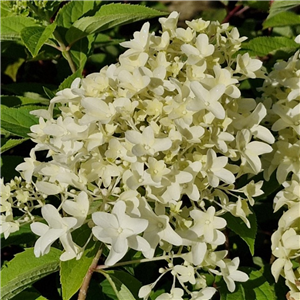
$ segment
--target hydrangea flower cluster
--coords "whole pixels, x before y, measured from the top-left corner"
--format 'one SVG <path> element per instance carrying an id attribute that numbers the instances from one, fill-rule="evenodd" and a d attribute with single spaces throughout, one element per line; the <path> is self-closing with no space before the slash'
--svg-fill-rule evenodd
<path id="1" fill-rule="evenodd" d="M 300 55 L 300 51 L 298 51 L 287 61 L 281 61 L 275 64 L 274 69 L 265 81 L 263 87 L 263 96 L 265 105 L 268 107 L 268 115 L 269 121 L 273 124 L 271 129 L 278 135 L 277 139 L 273 146 L 274 150 L 271 154 L 266 155 L 265 159 L 268 161 L 268 167 L 265 171 L 265 176 L 267 180 L 276 169 L 276 177 L 278 182 L 284 187 L 276 196 L 274 200 L 274 212 L 285 206 L 286 210 L 283 214 L 279 221 L 278 228 L 274 233 L 272 237 L 272 252 L 276 259 L 272 266 L 272 273 L 277 281 L 280 275 L 286 277 L 286 284 L 290 289 L 290 299 L 300 299 L 300 268 L 293 265 L 293 262 L 300 262 L 300 157 Z M 300 43 L 299 37 L 295 40 Z"/>
<path id="2" fill-rule="evenodd" d="M 210 299 L 217 289 L 207 286 L 204 271 L 223 276 L 229 291 L 234 291 L 236 281 L 245 282 L 249 277 L 238 269 L 239 258 L 229 259 L 224 249 L 226 220 L 221 216 L 228 212 L 241 219 L 250 227 L 248 217 L 254 204 L 254 198 L 262 194 L 262 182 L 249 181 L 245 186 L 238 185 L 238 179 L 243 176 L 252 176 L 262 171 L 261 155 L 272 152 L 273 134 L 261 123 L 267 112 L 265 106 L 251 98 L 242 98 L 239 86 L 243 80 L 263 77 L 262 62 L 245 54 L 236 54 L 246 37 L 240 37 L 237 28 L 229 29 L 229 25 L 200 19 L 187 22 L 187 29 L 177 28 L 178 13 L 174 12 L 167 18 L 159 18 L 162 29 L 160 34 L 151 33 L 149 23 L 145 23 L 139 32 L 135 32 L 132 40 L 121 43 L 127 49 L 119 58 L 119 63 L 105 67 L 99 72 L 74 81 L 71 87 L 58 92 L 51 101 L 48 109 L 34 110 L 33 114 L 39 117 L 39 123 L 31 127 L 31 137 L 36 144 L 29 156 L 17 168 L 25 182 L 21 183 L 19 178 L 2 186 L 2 228 L 7 236 L 18 229 L 20 224 L 32 221 L 31 230 L 39 236 L 34 250 L 37 257 L 48 253 L 53 242 L 59 239 L 64 250 L 60 260 L 79 259 L 84 249 L 73 242 L 72 233 L 87 223 L 92 232 L 86 239 L 87 244 L 92 237 L 104 243 L 110 250 L 104 264 L 111 266 L 119 262 L 130 248 L 141 252 L 149 260 L 163 253 L 168 263 L 166 269 L 159 269 L 160 275 L 156 281 L 140 288 L 139 298 L 147 299 L 158 281 L 166 274 L 172 274 L 174 279 L 170 292 L 160 295 L 157 299 L 181 299 L 185 293 L 192 299 Z M 286 132 L 282 134 L 282 141 L 278 142 L 276 155 L 281 155 L 281 148 L 289 149 L 292 159 L 297 147 L 296 136 L 291 137 L 291 126 L 288 119 L 285 130 L 279 121 L 275 127 Z M 284 110 L 294 111 L 299 101 L 299 95 L 292 91 L 288 104 L 278 103 L 278 115 Z M 279 242 L 282 233 L 295 234 L 292 224 L 286 222 L 276 235 Z M 31 214 L 32 210 L 41 207 L 42 218 L 48 223 L 41 223 Z M 61 203 L 56 207 L 47 200 L 52 195 L 58 195 Z M 13 219 L 13 208 L 20 208 L 25 214 L 19 219 Z M 47 161 L 37 161 L 36 154 L 40 151 L 47 151 Z M 295 181 L 299 183 L 299 178 L 295 175 L 287 188 L 291 191 Z M 289 72 L 295 62 L 291 60 L 287 65 L 280 65 Z M 279 202 L 297 208 L 299 201 Z M 292 248 L 290 256 L 296 253 Z"/>

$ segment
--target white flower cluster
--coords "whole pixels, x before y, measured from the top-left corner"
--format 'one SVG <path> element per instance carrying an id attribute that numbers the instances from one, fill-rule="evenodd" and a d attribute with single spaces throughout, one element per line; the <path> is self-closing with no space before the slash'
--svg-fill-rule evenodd
<path id="1" fill-rule="evenodd" d="M 276 178 L 283 188 L 276 196 L 274 200 L 274 212 L 285 206 L 286 210 L 283 214 L 279 221 L 279 226 L 272 236 L 272 252 L 276 259 L 272 266 L 272 272 L 276 280 L 276 282 L 281 274 L 286 278 L 286 283 L 290 290 L 290 299 L 300 300 L 300 269 L 299 265 L 300 253 L 300 51 L 298 51 L 287 61 L 281 61 L 275 64 L 274 69 L 265 81 L 263 87 L 264 92 L 263 96 L 266 105 L 269 109 L 268 113 L 269 121 L 273 124 L 271 129 L 278 134 L 277 139 L 273 146 L 274 150 L 271 154 L 266 155 L 269 168 L 265 170 L 266 177 L 269 178 L 273 171 L 276 170 Z"/>
<path id="2" fill-rule="evenodd" d="M 71 233 L 85 224 L 90 225 L 91 233 L 86 242 L 93 236 L 110 248 L 105 265 L 114 265 L 124 257 L 129 248 L 142 252 L 145 257 L 150 259 L 163 252 L 168 258 L 168 268 L 159 270 L 161 274 L 155 283 L 142 287 L 138 295 L 145 300 L 160 278 L 169 272 L 175 278 L 170 293 L 165 293 L 156 299 L 182 299 L 185 292 L 192 299 L 210 299 L 216 291 L 212 286 L 208 288 L 203 271 L 223 276 L 229 290 L 234 291 L 236 281 L 245 282 L 249 277 L 238 269 L 239 258 L 226 259 L 227 251 L 216 249 L 227 240 L 222 230 L 226 227 L 226 222 L 222 215 L 228 212 L 241 219 L 250 227 L 247 216 L 252 213 L 249 207 L 255 203 L 253 198 L 262 194 L 262 182 L 251 181 L 244 186 L 237 187 L 236 181 L 242 176 L 252 176 L 262 171 L 261 155 L 272 152 L 273 134 L 260 123 L 267 113 L 265 106 L 252 99 L 242 97 L 239 88 L 240 81 L 263 76 L 261 60 L 250 58 L 248 54 L 236 54 L 245 38 L 240 36 L 236 28 L 229 30 L 228 25 L 205 21 L 200 19 L 187 22 L 187 29 L 177 28 L 178 13 L 174 12 L 167 18 L 161 18 L 162 31 L 159 36 L 149 32 L 149 23 L 145 23 L 140 32 L 135 32 L 133 40 L 120 44 L 127 49 L 119 58 L 119 63 L 105 67 L 99 72 L 74 81 L 71 87 L 58 92 L 52 100 L 48 110 L 40 110 L 33 112 L 39 119 L 39 124 L 31 127 L 31 136 L 36 145 L 32 150 L 29 158 L 17 168 L 28 185 L 32 185 L 43 201 L 34 208 L 42 206 L 42 217 L 47 223 L 33 222 L 30 229 L 40 237 L 35 244 L 35 255 L 39 256 L 48 253 L 53 242 L 59 239 L 65 251 L 60 260 L 79 259 L 84 248 L 74 244 Z M 2 188 L 5 236 L 18 229 L 6 222 L 12 222 L 12 203 L 14 198 L 9 195 L 9 184 Z M 28 214 L 31 210 L 31 197 L 23 189 L 21 202 Z M 293 92 L 289 103 L 278 108 L 295 111 L 295 97 L 300 97 Z M 59 195 L 61 204 L 57 207 L 49 203 L 47 196 Z M 289 146 L 288 137 L 278 147 L 285 147 L 292 153 L 299 143 Z M 47 150 L 47 161 L 37 161 L 36 152 Z M 195 286 L 197 291 L 188 289 L 189 284 Z"/>

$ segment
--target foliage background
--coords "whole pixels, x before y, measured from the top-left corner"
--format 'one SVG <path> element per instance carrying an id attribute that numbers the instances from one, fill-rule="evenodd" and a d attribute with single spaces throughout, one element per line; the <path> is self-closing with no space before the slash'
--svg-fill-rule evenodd
<path id="1" fill-rule="evenodd" d="M 26 157 L 33 146 L 27 135 L 30 126 L 36 122 L 34 118 L 28 119 L 28 112 L 37 106 L 47 105 L 55 92 L 69 86 L 74 78 L 99 71 L 103 66 L 117 62 L 118 56 L 125 50 L 118 44 L 131 38 L 134 31 L 139 30 L 143 21 L 131 22 L 129 24 L 113 26 L 109 29 L 74 42 L 68 50 L 54 46 L 45 40 L 39 49 L 32 47 L 28 41 L 34 32 L 16 29 L 14 37 L 6 27 L 5 18 L 16 18 L 23 17 L 35 19 L 39 24 L 48 28 L 55 18 L 58 9 L 64 7 L 68 1 L 49 2 L 43 7 L 33 2 L 31 7 L 14 6 L 15 1 L 1 1 L 1 8 L 1 92 L 2 104 L 1 117 L 2 121 L 1 150 L 1 172 L 6 182 L 18 174 L 14 169 Z M 265 67 L 270 68 L 277 59 L 288 59 L 297 47 L 291 38 L 300 34 L 300 11 L 297 1 L 287 1 L 274 3 L 270 12 L 270 1 L 106 1 L 89 1 L 91 6 L 82 4 L 81 9 L 92 17 L 101 5 L 111 3 L 125 3 L 135 5 L 139 4 L 166 12 L 176 10 L 181 12 L 181 25 L 185 26 L 183 21 L 199 17 L 209 20 L 217 20 L 238 27 L 241 35 L 250 38 L 244 43 L 240 53 L 247 52 L 263 60 Z M 237 232 L 227 229 L 229 257 L 239 256 L 244 270 L 252 273 L 252 280 L 245 284 L 238 284 L 238 290 L 233 294 L 229 294 L 222 282 L 215 282 L 220 288 L 220 295 L 216 295 L 214 299 L 228 300 L 233 299 L 253 300 L 253 290 L 260 290 L 259 299 L 274 300 L 269 298 L 264 298 L 263 293 L 272 293 L 274 299 L 284 299 L 287 291 L 282 277 L 276 285 L 270 272 L 270 265 L 274 258 L 271 254 L 271 235 L 277 227 L 278 220 L 283 210 L 273 214 L 273 196 L 281 189 L 273 177 L 264 187 L 265 195 L 261 196 L 254 210 L 257 220 L 257 232 Z M 36 281 L 27 289 L 13 298 L 14 300 L 23 299 L 62 299 L 62 293 L 58 271 Z M 153 281 L 159 263 L 152 262 L 146 265 L 134 266 L 135 278 L 127 274 L 133 274 L 132 266 L 120 269 L 111 275 L 124 283 L 135 293 L 140 285 Z M 2 265 L 11 260 L 15 255 L 34 245 L 36 237 L 30 232 L 29 227 L 24 227 L 17 235 L 13 235 L 6 240 L 1 239 L 2 257 Z M 112 293 L 107 280 L 100 274 L 94 274 L 90 287 L 87 299 L 118 299 Z M 63 44 L 66 42 L 65 31 L 81 16 L 78 12 L 74 21 L 65 13 L 61 13 L 61 27 L 56 29 L 61 36 Z M 242 87 L 244 95 L 255 97 L 259 95 L 255 88 L 261 84 L 260 79 L 248 82 Z M 158 30 L 157 16 L 150 20 L 152 30 Z M 76 67 L 71 67 L 66 58 L 70 54 Z M 163 281 L 157 294 L 161 292 L 169 282 Z M 249 241 L 253 242 L 254 258 L 249 249 Z M 18 114 L 14 115 L 17 121 L 12 124 L 12 116 L 18 109 Z M 231 224 L 230 228 L 236 228 L 240 224 Z M 248 244 L 239 236 L 249 239 Z M 129 258 L 133 253 L 128 253 Z M 71 299 L 76 299 L 76 295 Z"/>

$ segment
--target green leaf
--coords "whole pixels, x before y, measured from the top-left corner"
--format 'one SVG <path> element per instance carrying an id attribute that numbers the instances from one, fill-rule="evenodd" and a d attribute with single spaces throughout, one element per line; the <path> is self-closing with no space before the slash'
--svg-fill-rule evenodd
<path id="1" fill-rule="evenodd" d="M 91 48 L 93 37 L 91 36 L 89 36 L 78 41 L 73 45 L 70 51 L 71 56 L 73 61 L 78 69 L 82 71 L 83 70 L 87 60 L 87 56 Z"/>
<path id="2" fill-rule="evenodd" d="M 80 260 L 73 259 L 68 261 L 61 261 L 60 266 L 60 279 L 62 287 L 62 296 L 63 300 L 69 300 L 80 288 L 82 284 L 84 278 L 98 250 L 100 245 L 99 243 L 91 242 L 86 248 Z M 91 232 L 90 228 L 86 227 L 82 227 L 77 230 L 76 233 L 80 237 L 87 239 Z"/>
<path id="3" fill-rule="evenodd" d="M 1 1 L 0 6 L 1 18 L 9 16 L 14 14 L 14 12 L 12 12 L 13 2 L 11 1 Z"/>
<path id="4" fill-rule="evenodd" d="M 66 33 L 66 39 L 69 43 L 73 43 L 78 40 L 88 35 L 100 32 L 119 25 L 157 17 L 165 15 L 165 13 L 146 7 L 141 6 L 137 5 L 119 4 L 114 4 L 103 5 L 98 12 L 94 16 L 90 17 L 84 17 L 74 22 L 74 23 Z"/>
<path id="5" fill-rule="evenodd" d="M 275 300 L 276 298 L 273 287 L 272 287 L 263 274 L 261 270 L 257 270 L 250 268 L 240 268 L 249 275 L 249 281 L 242 283 L 236 283 L 236 290 L 232 293 L 229 292 L 225 283 L 222 277 L 218 277 L 216 283 L 219 288 L 218 289 L 220 293 L 220 300 L 263 300 Z"/>
<path id="6" fill-rule="evenodd" d="M 134 300 L 136 299 L 132 294 L 130 291 L 122 281 L 118 279 L 116 275 L 116 271 L 101 271 L 100 273 L 106 277 L 107 278 L 103 281 L 101 283 L 103 293 L 111 298 L 111 299 L 116 300 Z M 128 276 L 132 276 L 130 275 L 128 274 Z"/>
<path id="7" fill-rule="evenodd" d="M 299 6 L 299 0 L 289 1 L 280 1 L 276 0 L 278 1 L 273 1 L 271 6 L 269 14 L 267 18 L 268 19 L 279 13 L 292 9 L 298 6 Z"/>
<path id="8" fill-rule="evenodd" d="M 15 83 L 18 71 L 22 64 L 24 63 L 25 59 L 21 58 L 18 58 L 17 60 L 7 66 L 4 72 L 4 74 L 8 75 Z"/>
<path id="9" fill-rule="evenodd" d="M 28 138 L 28 133 L 30 133 L 30 127 L 33 125 L 38 123 L 37 117 L 30 114 L 30 111 L 42 108 L 39 106 L 25 106 L 17 108 L 12 107 L 8 107 L 2 106 L 1 113 L 1 128 L 15 135 L 22 137 Z"/>
<path id="10" fill-rule="evenodd" d="M 210 9 L 204 10 L 201 16 L 204 20 L 215 21 L 217 21 L 222 22 L 225 18 L 227 14 L 227 12 L 225 8 L 221 8 L 217 9 Z"/>
<path id="11" fill-rule="evenodd" d="M 55 95 L 55 92 L 46 87 L 43 87 L 43 89 L 45 93 L 48 97 L 50 100 L 55 97 L 56 93 Z"/>
<path id="12" fill-rule="evenodd" d="M 41 48 L 49 38 L 50 38 L 56 27 L 56 23 L 52 23 L 52 24 L 45 27 L 38 26 L 26 27 L 22 29 L 21 34 L 21 38 L 24 44 L 29 51 L 33 57 L 37 56 Z"/>
<path id="13" fill-rule="evenodd" d="M 239 1 L 241 5 L 248 6 L 252 8 L 258 9 L 258 10 L 266 12 L 269 11 L 270 3 L 269 1 L 254 0 L 246 1 L 242 0 L 240 1 Z"/>
<path id="14" fill-rule="evenodd" d="M 82 78 L 82 70 L 78 69 L 76 72 L 66 78 L 60 85 L 58 89 L 58 90 L 62 90 L 66 88 L 70 88 L 73 81 L 77 78 Z"/>
<path id="15" fill-rule="evenodd" d="M 45 101 L 49 101 L 49 100 L 44 93 L 43 87 L 45 86 L 50 89 L 55 90 L 56 86 L 48 84 L 44 84 L 32 82 L 22 82 L 18 83 L 6 84 L 2 86 L 1 87 L 3 91 L 11 93 L 13 95 L 17 95 L 24 96 L 24 97 L 36 100 Z"/>
<path id="16" fill-rule="evenodd" d="M 279 13 L 270 18 L 267 19 L 263 24 L 263 29 L 265 29 L 271 27 L 280 27 L 287 26 L 300 25 L 300 16 L 292 12 L 288 11 L 284 11 L 284 12 Z"/>
<path id="17" fill-rule="evenodd" d="M 39 292 L 33 288 L 29 288 L 15 296 L 12 300 L 44 300 L 48 300 L 48 299 L 42 296 L 41 296 Z"/>
<path id="18" fill-rule="evenodd" d="M 0 154 L 4 153 L 4 152 L 9 150 L 29 139 L 30 138 L 16 139 L 7 139 L 1 138 L 1 145 Z"/>
<path id="19" fill-rule="evenodd" d="M 10 299 L 14 296 L 21 292 L 26 288 L 36 281 L 52 273 L 57 271 L 59 268 L 59 256 L 61 255 L 61 251 L 52 247 L 49 253 L 37 259 L 34 254 L 33 248 L 29 248 L 24 251 L 18 254 L 10 261 L 5 265 L 1 271 L 1 292 L 2 300 Z"/>
<path id="20" fill-rule="evenodd" d="M 95 1 L 70 1 L 61 8 L 58 12 L 55 21 L 59 27 L 69 28 L 72 24 L 88 11 L 93 9 L 95 4 Z"/>
<path id="21" fill-rule="evenodd" d="M 1 104 L 6 106 L 9 107 L 19 106 L 26 105 L 36 105 L 40 104 L 49 105 L 49 100 L 35 99 L 27 97 L 19 96 L 14 96 L 2 95 L 1 97 L 0 95 L 1 103 Z"/>
<path id="22" fill-rule="evenodd" d="M 36 235 L 32 232 L 30 228 L 30 224 L 26 224 L 26 225 L 21 226 L 19 230 L 15 232 L 11 233 L 7 239 L 4 238 L 4 234 L 1 234 L 1 249 L 8 246 L 13 245 L 21 245 L 32 242 L 36 240 Z"/>
<path id="23" fill-rule="evenodd" d="M 252 255 L 254 255 L 254 251 L 255 239 L 257 232 L 257 226 L 256 215 L 253 213 L 251 214 L 247 217 L 250 223 L 251 228 L 248 228 L 244 222 L 239 218 L 234 216 L 229 213 L 226 213 L 226 214 L 222 216 L 227 221 L 227 225 L 229 229 L 230 229 L 242 238 L 247 244 Z"/>
<path id="24" fill-rule="evenodd" d="M 258 37 L 251 40 L 247 43 L 243 43 L 242 46 L 242 51 L 251 52 L 252 55 L 263 56 L 265 56 L 273 52 L 278 50 L 282 50 L 288 48 L 298 48 L 299 46 L 298 44 L 291 39 L 286 37 Z"/>
<path id="25" fill-rule="evenodd" d="M 7 17 L 1 18 L 1 40 L 13 40 L 20 39 L 20 34 L 23 28 L 37 25 L 35 19 L 29 17 L 21 16 L 9 16 Z"/>

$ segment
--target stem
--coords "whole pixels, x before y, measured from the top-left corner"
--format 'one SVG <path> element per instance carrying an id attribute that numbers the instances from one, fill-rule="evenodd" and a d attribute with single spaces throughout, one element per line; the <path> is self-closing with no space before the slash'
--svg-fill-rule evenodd
<path id="1" fill-rule="evenodd" d="M 114 282 L 109 275 L 104 272 L 106 271 L 99 270 L 98 272 L 100 273 L 107 279 L 115 293 L 118 299 L 119 299 L 119 293 Z"/>
<path id="2" fill-rule="evenodd" d="M 53 34 L 57 41 L 60 47 L 62 53 L 68 62 L 69 65 L 72 72 L 73 73 L 77 72 L 76 71 L 76 67 L 73 61 L 69 51 L 70 48 L 65 45 L 60 35 L 57 31 L 53 31 L 55 32 Z"/>
<path id="3" fill-rule="evenodd" d="M 242 5 L 240 5 L 236 6 L 233 10 L 231 10 L 222 22 L 222 23 L 226 23 L 229 22 L 229 21 L 233 15 L 234 16 L 242 7 Z"/>
<path id="4" fill-rule="evenodd" d="M 85 300 L 86 298 L 87 292 L 91 278 L 93 273 L 96 269 L 98 262 L 102 254 L 102 248 L 103 244 L 102 244 L 99 249 L 94 258 L 83 280 L 83 282 L 80 289 L 78 297 L 78 300 Z"/>
<path id="5" fill-rule="evenodd" d="M 166 256 L 155 257 L 150 259 L 145 259 L 133 260 L 124 262 L 116 263 L 116 264 L 112 266 L 104 265 L 98 265 L 94 271 L 102 273 L 101 269 L 102 270 L 105 269 L 112 267 L 116 267 L 128 265 L 128 264 L 143 263 L 149 262 L 162 260 L 166 260 L 171 257 L 168 255 L 164 255 Z M 172 256 L 172 258 L 180 258 L 183 256 L 180 254 L 176 254 Z"/>

